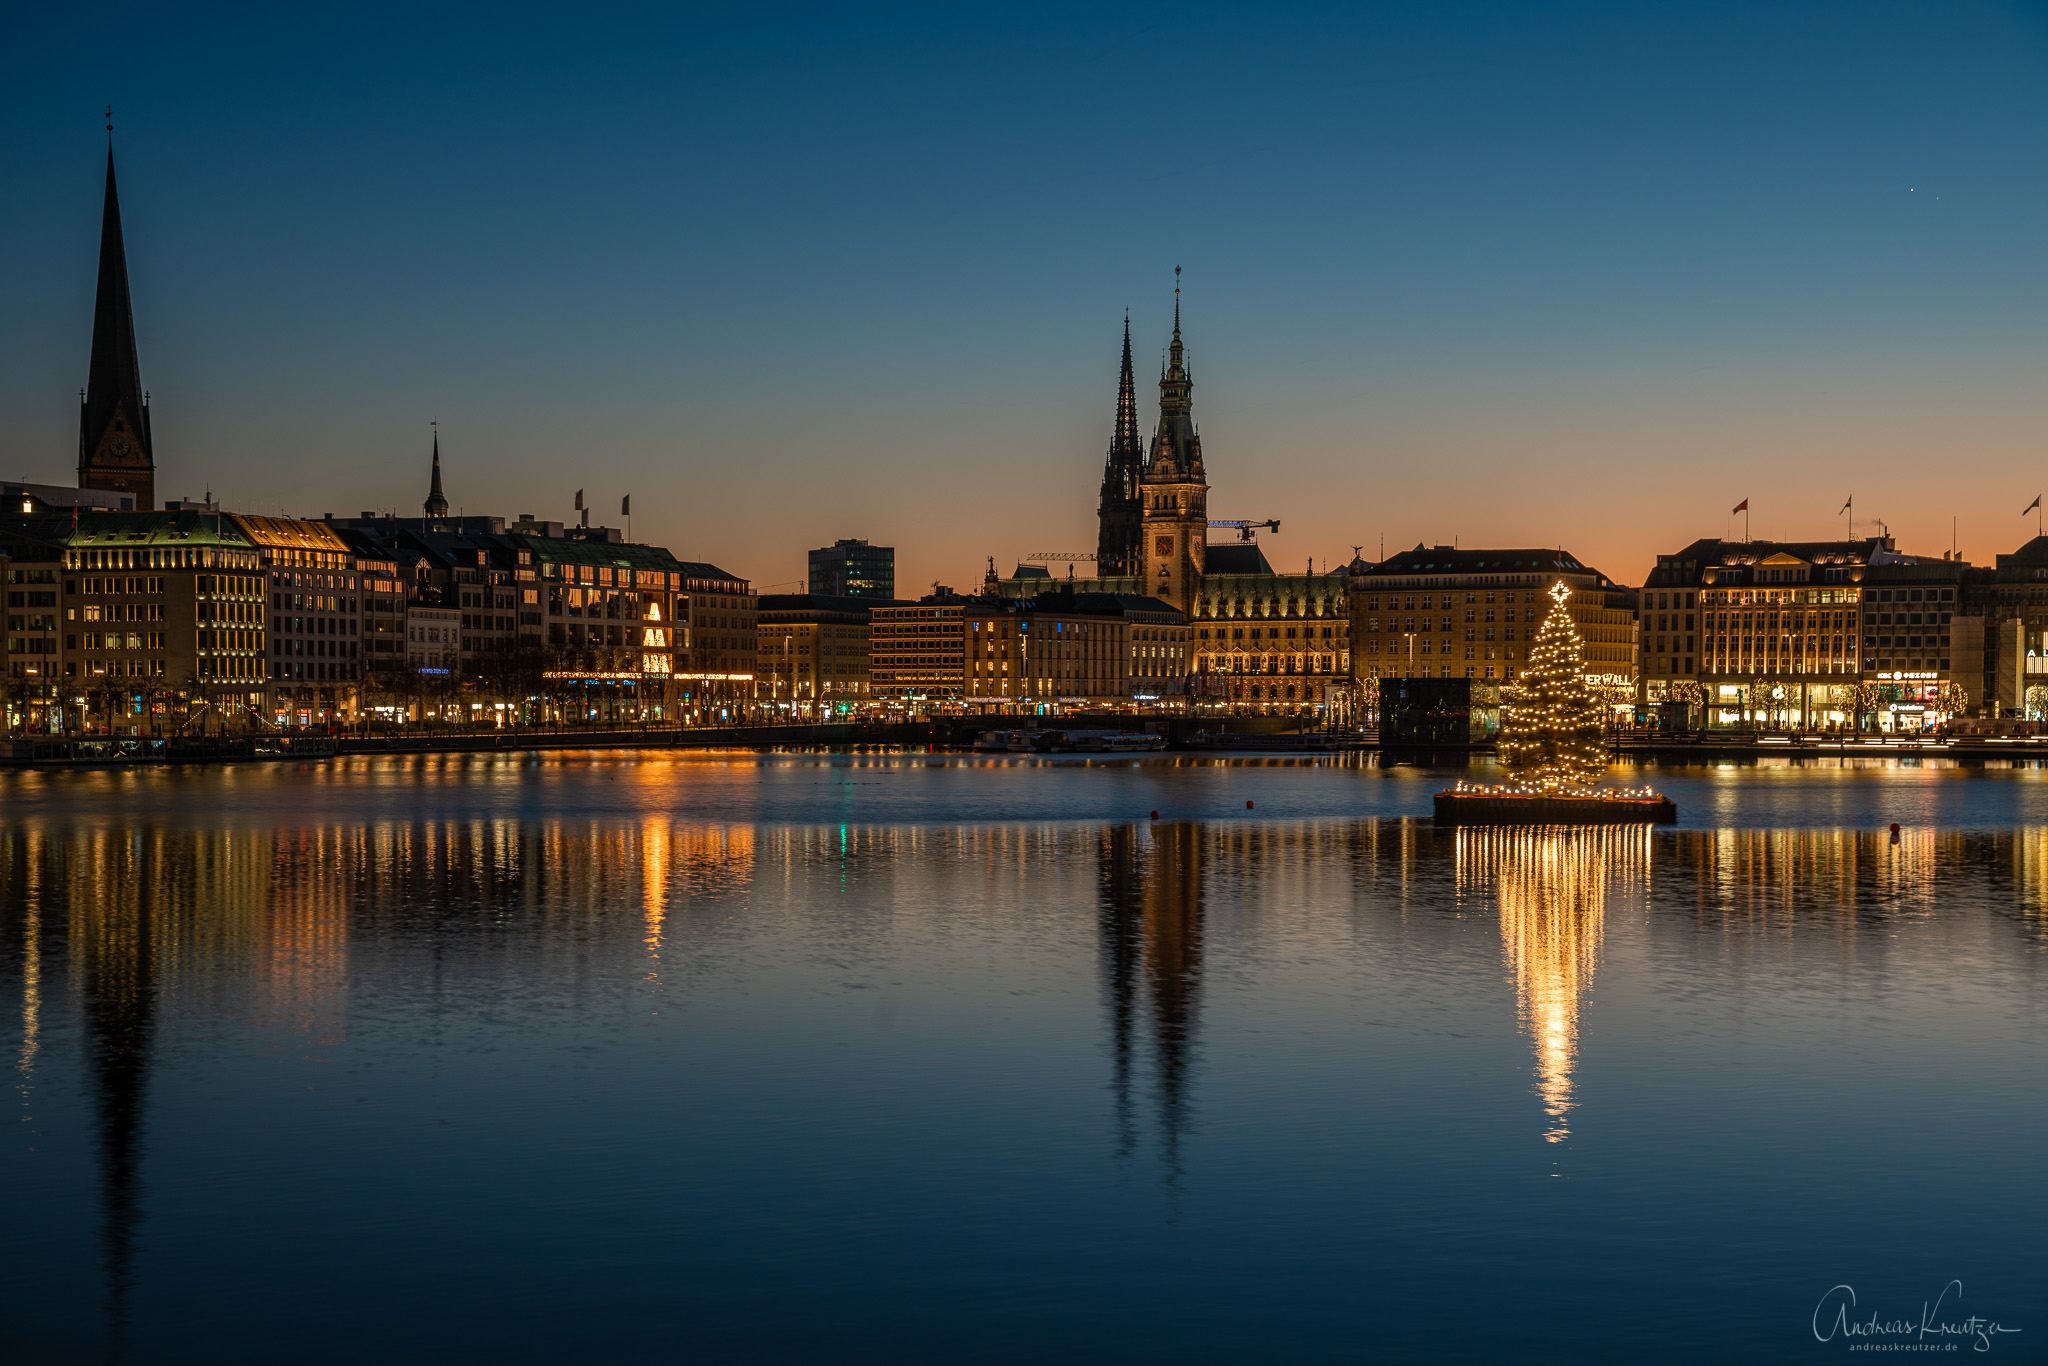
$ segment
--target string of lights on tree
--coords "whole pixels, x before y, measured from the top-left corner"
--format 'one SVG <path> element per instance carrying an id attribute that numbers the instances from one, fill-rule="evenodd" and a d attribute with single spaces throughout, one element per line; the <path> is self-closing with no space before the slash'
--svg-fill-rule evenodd
<path id="1" fill-rule="evenodd" d="M 1517 788 L 1548 793 L 1584 790 L 1607 769 L 1602 706 L 1583 676 L 1583 644 L 1567 606 L 1571 591 L 1560 581 L 1549 590 L 1555 604 L 1544 620 L 1519 680 L 1504 690 L 1504 711 L 1498 746 L 1502 764 L 1514 773 Z"/>

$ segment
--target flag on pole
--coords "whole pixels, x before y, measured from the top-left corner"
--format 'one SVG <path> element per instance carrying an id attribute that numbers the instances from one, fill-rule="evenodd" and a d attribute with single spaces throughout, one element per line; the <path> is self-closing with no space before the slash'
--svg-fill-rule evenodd
<path id="1" fill-rule="evenodd" d="M 630 516 L 630 495 L 627 495 L 622 498 L 621 511 L 621 516 Z"/>
<path id="2" fill-rule="evenodd" d="M 2022 510 L 2022 516 L 2027 511 L 2035 510 L 2041 507 L 2042 503 L 2041 496 L 2037 496 L 2035 500 Z"/>
<path id="3" fill-rule="evenodd" d="M 1846 500 L 1842 509 L 1837 512 L 1839 516 L 1841 512 L 1847 512 L 1853 504 L 1853 495 L 1850 499 Z"/>
<path id="4" fill-rule="evenodd" d="M 575 495 L 574 509 L 580 511 L 584 509 L 584 491 L 580 488 Z"/>
<path id="5" fill-rule="evenodd" d="M 1749 500 L 1745 498 L 1742 502 L 1737 505 L 1731 510 L 1731 514 L 1742 512 L 1748 509 L 1749 505 Z"/>

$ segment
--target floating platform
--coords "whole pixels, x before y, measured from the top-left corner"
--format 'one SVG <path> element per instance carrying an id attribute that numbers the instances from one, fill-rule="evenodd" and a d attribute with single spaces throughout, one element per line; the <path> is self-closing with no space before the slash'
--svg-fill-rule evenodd
<path id="1" fill-rule="evenodd" d="M 1439 825 L 1548 825 L 1675 824 L 1676 804 L 1660 794 L 1619 796 L 1599 795 L 1540 795 L 1481 790 L 1473 791 L 1445 790 L 1434 798 L 1434 818 Z"/>

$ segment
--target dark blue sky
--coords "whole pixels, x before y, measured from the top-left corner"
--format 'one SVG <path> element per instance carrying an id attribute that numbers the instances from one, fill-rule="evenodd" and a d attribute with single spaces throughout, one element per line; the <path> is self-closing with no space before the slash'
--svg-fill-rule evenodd
<path id="1" fill-rule="evenodd" d="M 770 584 L 798 576 L 806 547 L 855 534 L 899 546 L 900 584 L 977 581 L 983 556 L 1089 549 L 1124 307 L 1146 371 L 1169 331 L 1173 265 L 1186 267 L 1185 324 L 1218 515 L 1284 519 L 1267 550 L 1282 565 L 1425 541 L 1565 545 L 1627 580 L 1751 498 L 1757 535 L 1830 535 L 1845 496 L 1914 545 L 1941 550 L 1957 515 L 1964 552 L 1983 560 L 2032 531 L 2016 514 L 2048 478 L 2048 6 L 1418 6 L 1292 10 L 538 11 L 8 10 L 0 18 L 0 472 L 68 478 L 88 341 L 103 139 L 97 111 L 112 100 L 145 381 L 154 393 L 161 492 L 304 514 L 419 505 L 431 416 L 441 418 L 450 499 L 469 510 L 565 516 L 578 486 L 608 511 L 635 494 L 634 533 Z"/>

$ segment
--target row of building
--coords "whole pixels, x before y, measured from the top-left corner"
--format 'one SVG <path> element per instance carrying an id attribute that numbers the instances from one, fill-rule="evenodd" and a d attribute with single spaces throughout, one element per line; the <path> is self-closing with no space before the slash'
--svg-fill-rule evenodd
<path id="1" fill-rule="evenodd" d="M 1584 644 L 1588 676 L 1623 719 L 1693 725 L 1917 725 L 1957 715 L 2030 716 L 2048 709 L 2048 539 L 2036 539 L 1990 568 L 1900 551 L 1890 537 L 1796 543 L 1702 540 L 1658 560 L 1644 585 L 1626 587 L 1562 549 L 1418 547 L 1372 562 L 1275 569 L 1251 522 L 1214 519 L 1177 294 L 1152 437 L 1141 438 L 1127 319 L 1111 441 L 1100 482 L 1094 574 L 1057 579 L 1036 563 L 1000 577 L 992 560 L 978 592 L 895 598 L 893 549 L 850 538 L 811 553 L 807 594 L 759 597 L 745 579 L 599 528 L 521 518 L 450 516 L 436 438 L 423 516 L 292 519 L 224 513 L 209 501 L 156 504 L 151 410 L 140 380 L 112 156 L 108 156 L 91 368 L 81 400 L 77 487 L 0 485 L 0 551 L 6 575 L 5 685 L 14 726 L 140 728 L 203 714 L 277 726 L 392 716 L 726 720 L 737 715 L 842 713 L 873 707 L 1011 711 L 1151 707 L 1370 717 L 1385 680 L 1459 681 L 1492 693 L 1516 679 L 1559 582 Z"/>

